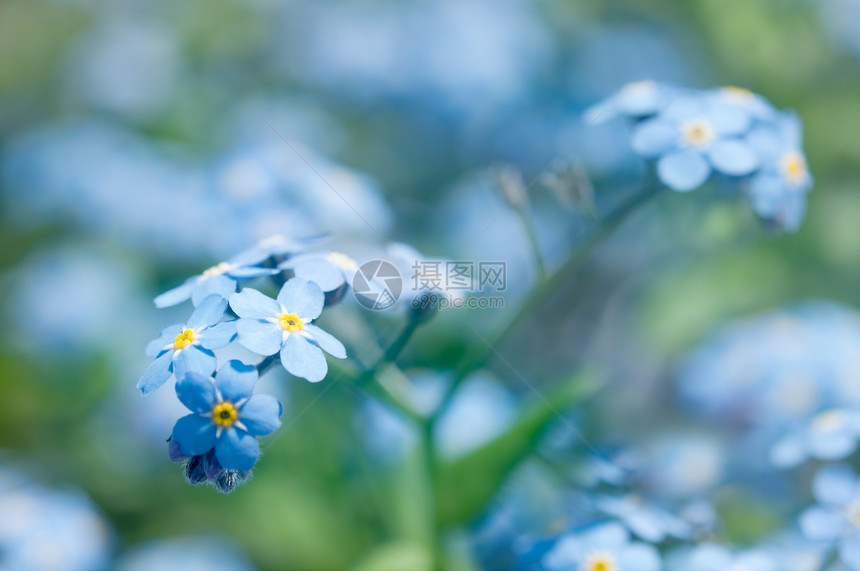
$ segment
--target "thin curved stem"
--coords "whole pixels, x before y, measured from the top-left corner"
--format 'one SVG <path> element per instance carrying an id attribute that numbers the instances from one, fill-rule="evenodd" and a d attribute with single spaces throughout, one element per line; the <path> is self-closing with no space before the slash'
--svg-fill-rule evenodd
<path id="1" fill-rule="evenodd" d="M 454 380 L 446 392 L 434 416 L 440 415 L 446 409 L 458 387 L 469 374 L 479 368 L 492 357 L 494 348 L 498 347 L 505 339 L 555 291 L 580 269 L 595 248 L 601 244 L 609 237 L 635 212 L 662 189 L 650 183 L 645 190 L 635 194 L 606 215 L 600 222 L 590 237 L 565 260 L 559 268 L 532 290 L 514 316 L 495 338 L 493 343 L 472 345 L 472 349 L 461 361 L 455 372 Z"/>

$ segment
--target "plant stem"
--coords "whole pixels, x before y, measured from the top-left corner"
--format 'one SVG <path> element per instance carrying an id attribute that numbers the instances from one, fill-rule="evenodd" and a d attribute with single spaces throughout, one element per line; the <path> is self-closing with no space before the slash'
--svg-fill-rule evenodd
<path id="1" fill-rule="evenodd" d="M 458 387 L 469 374 L 479 368 L 492 356 L 493 352 L 517 327 L 522 321 L 528 317 L 555 291 L 580 269 L 594 249 L 601 244 L 609 237 L 636 211 L 658 193 L 661 188 L 650 182 L 645 190 L 637 193 L 608 213 L 600 222 L 589 238 L 567 258 L 554 273 L 540 282 L 529 294 L 517 312 L 491 344 L 475 344 L 461 361 L 455 372 L 455 377 L 434 414 L 437 418 L 446 410 Z"/>

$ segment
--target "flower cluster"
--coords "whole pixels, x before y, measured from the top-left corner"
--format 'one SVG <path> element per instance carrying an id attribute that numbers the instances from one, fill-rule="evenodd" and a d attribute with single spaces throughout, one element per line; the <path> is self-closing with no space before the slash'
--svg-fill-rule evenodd
<path id="1" fill-rule="evenodd" d="M 586 121 L 596 123 L 620 116 L 633 122 L 631 145 L 637 155 L 654 163 L 659 180 L 674 191 L 687 192 L 699 188 L 714 174 L 743 190 L 749 197 L 752 208 L 757 215 L 780 229 L 794 231 L 800 226 L 805 210 L 806 196 L 813 184 L 802 148 L 802 131 L 800 121 L 794 113 L 776 110 L 766 99 L 747 90 L 735 87 L 703 90 L 682 89 L 647 81 L 626 85 L 621 91 L 586 112 Z"/>
<path id="2" fill-rule="evenodd" d="M 349 282 L 347 270 L 358 266 L 346 255 L 330 252 L 319 254 L 306 253 L 306 249 L 314 240 L 296 241 L 275 235 L 230 260 L 217 265 L 154 299 L 157 307 L 168 307 L 190 299 L 195 307 L 187 322 L 168 326 L 147 348 L 147 353 L 155 359 L 144 372 L 137 386 L 145 396 L 174 378 L 177 397 L 191 413 L 177 421 L 169 441 L 169 455 L 172 460 L 184 462 L 186 478 L 191 484 L 211 483 L 220 491 L 227 493 L 248 477 L 259 456 L 258 438 L 279 429 L 282 406 L 274 397 L 254 393 L 259 376 L 278 360 L 291 375 L 315 382 L 323 380 L 329 371 L 324 352 L 338 359 L 347 358 L 346 350 L 340 341 L 313 323 L 321 314 L 325 306 L 340 300 Z M 232 359 L 218 366 L 218 351 L 234 343 L 263 358 L 255 365 Z M 267 279 L 279 289 L 274 299 L 248 286 L 251 281 Z"/>

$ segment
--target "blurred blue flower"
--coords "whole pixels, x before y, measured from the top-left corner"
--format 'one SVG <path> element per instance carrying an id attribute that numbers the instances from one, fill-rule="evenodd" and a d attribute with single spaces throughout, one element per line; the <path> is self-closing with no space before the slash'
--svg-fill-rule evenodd
<path id="1" fill-rule="evenodd" d="M 801 514 L 799 522 L 802 531 L 809 540 L 838 546 L 840 559 L 850 569 L 860 568 L 860 480 L 855 472 L 845 464 L 837 464 L 824 467 L 817 472 L 812 483 L 812 492 L 819 505 L 808 509 Z"/>
<path id="2" fill-rule="evenodd" d="M 229 470 L 250 470 L 256 462 L 259 452 L 256 436 L 268 435 L 280 427 L 281 404 L 272 396 L 252 394 L 259 376 L 256 367 L 233 360 L 220 367 L 213 378 L 193 372 L 186 373 L 176 382 L 176 392 L 179 399 L 192 413 L 178 420 L 171 435 L 182 453 L 191 456 L 201 456 L 214 449 L 214 458 L 219 466 Z M 220 471 L 210 458 L 210 467 L 205 475 L 217 475 Z"/>
<path id="3" fill-rule="evenodd" d="M 775 121 L 779 112 L 776 109 L 766 98 L 747 89 L 734 86 L 727 86 L 718 88 L 709 91 L 710 96 L 723 104 L 727 104 L 744 112 L 748 115 L 751 122 L 764 122 L 771 123 Z"/>
<path id="4" fill-rule="evenodd" d="M 245 266 L 255 266 L 264 263 L 270 258 L 288 258 L 304 250 L 309 246 L 314 244 L 323 239 L 324 235 L 298 239 L 279 234 L 275 234 L 258 241 L 255 245 L 234 256 L 233 262 Z"/>
<path id="5" fill-rule="evenodd" d="M 684 539 L 690 537 L 691 529 L 687 523 L 671 514 L 666 510 L 640 496 L 631 494 L 624 496 L 598 496 L 593 499 L 594 505 L 602 512 L 618 520 L 635 535 L 644 540 L 651 543 L 658 543 L 670 537 Z"/>
<path id="6" fill-rule="evenodd" d="M 783 468 L 794 467 L 811 458 L 822 460 L 840 460 L 846 458 L 854 452 L 860 439 L 860 412 L 852 410 L 832 409 L 822 412 L 802 422 L 801 426 L 791 431 L 773 445 L 770 451 L 771 463 Z"/>
<path id="7" fill-rule="evenodd" d="M 744 551 L 735 551 L 721 545 L 706 543 L 681 552 L 667 558 L 666 570 L 671 571 L 723 571 L 731 569 L 742 569 L 746 571 L 779 571 L 775 559 L 766 551 L 759 549 L 752 549 Z"/>
<path id="8" fill-rule="evenodd" d="M 154 571 L 158 570 L 209 571 L 248 571 L 255 568 L 249 559 L 229 537 L 215 536 L 199 536 L 197 537 L 182 537 L 150 541 L 136 546 L 119 558 L 117 565 L 118 571 Z"/>
<path id="9" fill-rule="evenodd" d="M 207 269 L 200 275 L 190 278 L 181 285 L 158 296 L 154 300 L 156 307 L 161 308 L 173 306 L 190 298 L 195 306 L 199 305 L 207 296 L 216 295 L 226 300 L 236 291 L 240 281 L 248 280 L 263 276 L 269 276 L 278 273 L 278 269 L 258 267 L 248 264 L 247 260 L 257 258 L 262 252 L 252 250 L 239 257 L 234 258 L 229 261 L 220 263 Z"/>
<path id="10" fill-rule="evenodd" d="M 235 322 L 220 322 L 227 308 L 227 301 L 222 297 L 213 294 L 204 299 L 198 306 L 185 324 L 175 324 L 163 329 L 158 338 L 148 344 L 145 354 L 156 357 L 154 361 L 144 372 L 136 387 L 145 395 L 161 387 L 174 373 L 181 374 L 188 371 L 192 371 L 202 374 L 210 374 L 215 370 L 216 360 L 213 351 L 230 343 L 236 333 Z"/>
<path id="11" fill-rule="evenodd" d="M 759 158 L 748 143 L 742 139 L 751 126 L 750 116 L 739 107 L 705 93 L 685 93 L 677 97 L 656 116 L 637 125 L 632 136 L 632 144 L 634 151 L 644 158 L 657 160 L 657 174 L 663 183 L 676 191 L 690 191 L 702 185 L 714 170 L 730 176 L 750 175 L 759 166 Z"/>
<path id="12" fill-rule="evenodd" d="M 328 369 L 323 350 L 335 357 L 341 359 L 346 357 L 346 350 L 340 341 L 311 323 L 321 314 L 324 304 L 324 294 L 316 284 L 300 278 L 292 278 L 285 283 L 275 300 L 251 288 L 246 288 L 230 297 L 230 306 L 240 319 L 236 323 L 239 343 L 249 350 L 260 355 L 267 356 L 280 352 L 281 362 L 287 371 L 296 376 L 304 378 L 311 382 L 322 381 Z"/>
<path id="13" fill-rule="evenodd" d="M 637 120 L 652 116 L 662 111 L 672 100 L 679 90 L 670 86 L 650 80 L 629 83 L 621 88 L 618 92 L 589 108 L 584 113 L 583 119 L 586 124 L 594 125 L 609 121 L 619 116 Z"/>
<path id="14" fill-rule="evenodd" d="M 619 523 L 605 523 L 577 532 L 572 532 L 561 537 L 542 560 L 543 566 L 547 571 L 578 569 L 589 571 L 605 571 L 616 569 L 639 571 L 659 571 L 661 567 L 660 555 L 654 547 L 645 543 L 631 541 L 628 533 Z"/>
<path id="15" fill-rule="evenodd" d="M 22 473 L 4 467 L 0 471 L 0 568 L 11 570 L 52 571 L 60 570 L 85 571 L 108 568 L 112 542 L 111 531 L 103 517 L 89 498 L 81 492 L 51 490 L 38 485 Z"/>
<path id="16" fill-rule="evenodd" d="M 761 168 L 748 184 L 748 191 L 754 211 L 765 220 L 771 221 L 780 229 L 792 231 L 797 230 L 802 222 L 806 206 L 806 196 L 813 186 L 813 180 L 809 172 L 805 156 L 802 149 L 802 126 L 798 117 L 792 113 L 783 113 L 775 123 L 763 124 L 752 130 L 748 138 L 749 143 L 760 156 Z"/>

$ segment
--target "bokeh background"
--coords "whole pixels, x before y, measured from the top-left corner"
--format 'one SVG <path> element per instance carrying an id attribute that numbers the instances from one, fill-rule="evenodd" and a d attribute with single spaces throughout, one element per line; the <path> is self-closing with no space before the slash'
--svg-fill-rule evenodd
<path id="1" fill-rule="evenodd" d="M 397 363 L 405 379 L 443 379 L 477 340 L 464 321 L 487 333 L 505 321 L 536 277 L 524 227 L 496 190 L 500 164 L 517 169 L 531 186 L 529 211 L 549 265 L 559 262 L 590 230 L 584 198 L 593 194 L 598 210 L 635 186 L 643 173 L 620 122 L 585 129 L 582 111 L 630 81 L 652 79 L 690 86 L 742 85 L 799 114 L 805 124 L 805 147 L 816 183 L 801 231 L 783 236 L 760 227 L 744 203 L 709 186 L 693 194 L 663 193 L 596 252 L 578 279 L 553 295 L 499 350 L 520 374 L 497 359 L 468 381 L 439 428 L 440 455 L 460 458 L 512 427 L 533 395 L 519 374 L 543 390 L 579 365 L 598 372 L 605 386 L 568 414 L 591 445 L 585 446 L 560 420 L 487 484 L 489 500 L 441 531 L 450 568 L 510 568 L 532 538 L 565 528 L 580 516 L 581 469 L 632 450 L 651 492 L 677 505 L 705 499 L 720 516 L 718 538 L 747 544 L 789 526 L 800 492 L 773 492 L 774 475 L 756 448 L 738 452 L 732 427 L 708 419 L 679 395 L 679 380 L 691 375 L 688 355 L 725 323 L 818 299 L 842 305 L 803 304 L 804 312 L 835 311 L 853 332 L 860 298 L 860 3 L 853 0 L 643 0 L 615 2 L 593 0 L 199 1 L 3 0 L 0 4 L 0 474 L 0 567 L 11 569 L 422 568 L 427 500 L 413 461 L 416 436 L 404 420 L 363 394 L 341 385 L 321 396 L 321 387 L 274 372 L 262 382 L 285 403 L 284 429 L 266 442 L 252 482 L 228 496 L 183 483 L 180 467 L 167 461 L 165 440 L 182 409 L 169 388 L 144 399 L 133 387 L 148 361 L 142 350 L 164 325 L 184 320 L 185 309 L 155 310 L 152 297 L 274 232 L 305 236 L 324 232 L 363 255 L 385 240 L 406 242 L 430 257 L 508 262 L 506 309 L 445 312 L 420 331 Z M 353 304 L 327 322 L 349 342 L 358 310 Z M 798 350 L 775 335 L 773 361 Z M 388 328 L 397 316 L 371 316 L 376 327 Z M 840 359 L 860 354 L 859 341 L 841 349 Z M 753 347 L 751 361 L 771 362 Z M 839 374 L 857 376 L 849 362 Z"/>

